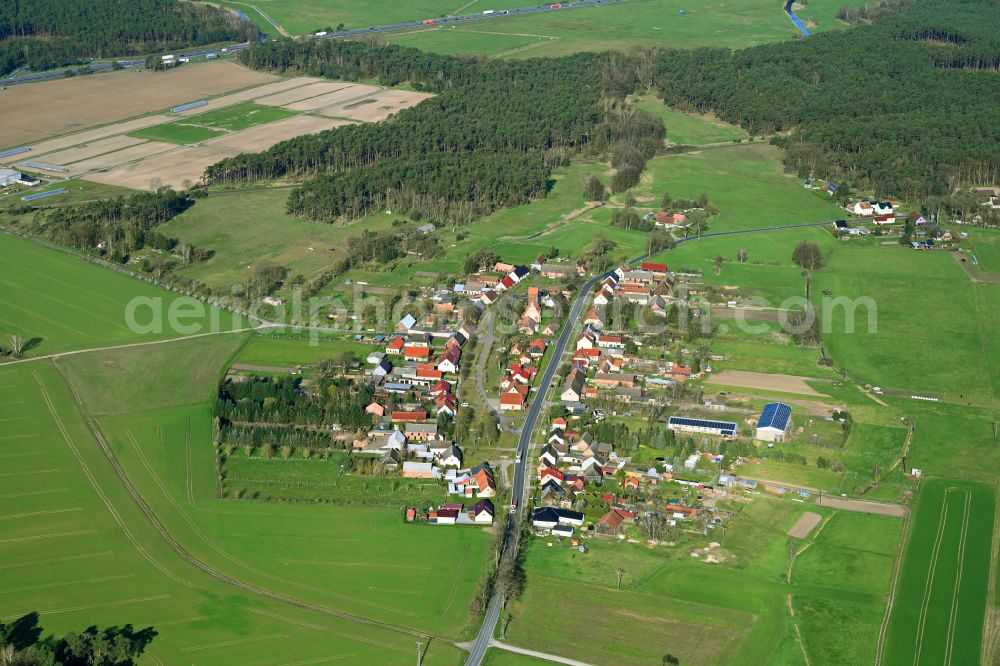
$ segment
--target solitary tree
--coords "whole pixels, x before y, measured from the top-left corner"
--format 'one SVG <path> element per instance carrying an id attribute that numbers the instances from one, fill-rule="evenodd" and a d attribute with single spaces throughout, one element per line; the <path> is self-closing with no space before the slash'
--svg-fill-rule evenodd
<path id="1" fill-rule="evenodd" d="M 15 358 L 20 358 L 25 350 L 25 348 L 27 341 L 25 337 L 16 333 L 9 336 L 10 344 L 10 354 Z"/>
<path id="2" fill-rule="evenodd" d="M 715 272 L 716 276 L 721 274 L 721 268 L 724 261 L 724 257 L 718 254 L 714 259 Z"/>
<path id="3" fill-rule="evenodd" d="M 822 268 L 824 264 L 823 254 L 820 248 L 817 244 L 806 241 L 798 243 L 793 252 L 793 262 L 806 271 L 816 270 Z"/>
<path id="4" fill-rule="evenodd" d="M 744 248 L 740 248 L 737 254 L 737 260 L 741 263 L 745 263 L 747 259 L 747 252 Z"/>
<path id="5" fill-rule="evenodd" d="M 662 197 L 661 206 L 663 210 L 667 210 L 670 206 L 672 201 L 671 195 L 665 191 Z"/>

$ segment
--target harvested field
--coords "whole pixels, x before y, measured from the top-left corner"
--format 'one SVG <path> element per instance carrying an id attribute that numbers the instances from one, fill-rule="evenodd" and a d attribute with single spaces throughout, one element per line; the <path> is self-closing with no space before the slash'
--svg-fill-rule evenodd
<path id="1" fill-rule="evenodd" d="M 903 518 L 909 515 L 909 509 L 905 505 L 870 501 L 838 498 L 824 495 L 817 501 L 818 505 L 840 510 Z"/>
<path id="2" fill-rule="evenodd" d="M 765 373 L 737 370 L 726 370 L 720 373 L 711 375 L 706 381 L 708 383 L 767 391 L 775 391 L 814 396 L 823 396 L 805 382 L 814 378 L 790 375 Z"/>
<path id="3" fill-rule="evenodd" d="M 285 106 L 285 105 L 321 95 L 328 94 L 352 85 L 344 82 L 324 82 L 299 87 L 286 91 L 254 99 L 255 103 L 271 106 Z"/>
<path id="4" fill-rule="evenodd" d="M 253 152 L 265 150 L 276 143 L 304 134 L 315 133 L 350 123 L 342 120 L 337 120 L 308 115 L 300 115 L 266 125 L 254 127 L 239 133 L 220 138 L 206 145 L 216 149 L 223 149 L 232 150 L 234 155 L 243 152 Z"/>
<path id="5" fill-rule="evenodd" d="M 5 123 L 0 127 L 0 148 L 30 144 L 34 141 L 161 110 L 178 104 L 276 80 L 275 76 L 252 71 L 229 62 L 212 62 L 181 67 L 165 72 L 155 72 L 132 70 L 13 86 L 3 92 L 3 107 L 6 113 Z M 51 151 L 129 130 L 114 130 L 99 136 L 90 136 L 71 143 L 45 148 Z"/>
<path id="6" fill-rule="evenodd" d="M 822 518 L 820 515 L 812 512 L 805 512 L 799 518 L 793 526 L 787 533 L 790 536 L 797 538 L 804 538 L 818 525 Z"/>
<path id="7" fill-rule="evenodd" d="M 298 77 L 291 79 L 283 80 L 230 94 L 221 96 L 211 100 L 205 105 L 180 112 L 174 115 L 185 117 L 193 116 L 241 102 L 244 102 L 311 84 L 319 82 L 320 79 L 309 77 Z M 198 97 L 192 97 L 186 101 L 196 101 Z"/>
<path id="8" fill-rule="evenodd" d="M 50 155 L 54 152 L 118 135 L 127 132 L 167 122 L 171 120 L 168 116 L 158 115 L 152 115 L 118 124 L 106 126 L 41 142 L 32 146 L 32 152 L 9 156 L 4 163 L 11 163 Z"/>
<path id="9" fill-rule="evenodd" d="M 145 139 L 122 135 L 117 135 L 79 146 L 51 153 L 45 156 L 45 162 L 57 165 L 65 165 L 120 150 L 145 142 Z"/>
<path id="10" fill-rule="evenodd" d="M 355 84 L 340 89 L 336 91 L 291 104 L 285 105 L 287 109 L 298 111 L 313 111 L 346 102 L 379 92 L 381 89 L 375 86 Z"/>
<path id="11" fill-rule="evenodd" d="M 400 90 L 387 90 L 375 95 L 340 106 L 322 110 L 323 115 L 342 117 L 365 122 L 375 122 L 380 121 L 401 110 L 415 105 L 428 98 L 434 96 L 426 93 Z"/>
<path id="12" fill-rule="evenodd" d="M 125 149 L 77 162 L 68 167 L 70 175 L 82 174 L 92 171 L 116 167 L 125 163 L 149 157 L 176 148 L 176 144 L 152 141 L 147 141 Z"/>
<path id="13" fill-rule="evenodd" d="M 103 172 L 87 174 L 83 179 L 137 189 L 148 189 L 151 178 L 160 178 L 163 185 L 180 186 L 184 180 L 200 181 L 206 167 L 228 157 L 244 152 L 261 151 L 279 142 L 303 134 L 313 133 L 346 124 L 347 121 L 304 115 L 257 127 L 196 146 L 184 147 L 134 163 L 121 165 Z"/>

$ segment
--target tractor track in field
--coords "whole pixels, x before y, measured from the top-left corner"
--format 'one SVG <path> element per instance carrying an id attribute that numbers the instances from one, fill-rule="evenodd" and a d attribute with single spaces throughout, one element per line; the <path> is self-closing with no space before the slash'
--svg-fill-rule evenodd
<path id="1" fill-rule="evenodd" d="M 453 643 L 441 637 L 324 606 L 299 599 L 240 580 L 212 567 L 194 555 L 172 536 L 129 479 L 116 455 L 94 419 L 86 410 L 78 393 L 63 369 L 57 363 L 53 363 L 62 377 L 87 428 L 95 439 L 118 479 L 134 503 L 163 541 L 174 553 L 187 563 L 214 579 L 228 586 L 308 611 L 413 637 L 432 638 L 445 643 Z M 96 483 L 96 479 L 92 479 L 95 488 L 135 546 L 145 553 L 140 543 L 132 536 L 122 519 Z M 57 415 L 40 378 L 33 372 L 45 399 L 64 437 L 69 437 Z M 175 581 L 190 587 L 196 587 L 193 583 L 179 578 L 154 561 L 158 568 Z M 70 444 L 89 479 L 89 471 L 74 445 Z M 353 635 L 355 640 L 363 640 Z"/>

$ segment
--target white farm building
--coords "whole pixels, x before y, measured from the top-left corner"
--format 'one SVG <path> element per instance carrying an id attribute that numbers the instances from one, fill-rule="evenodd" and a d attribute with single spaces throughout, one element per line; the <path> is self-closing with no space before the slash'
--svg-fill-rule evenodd
<path id="1" fill-rule="evenodd" d="M 0 169 L 0 186 L 8 186 L 17 183 L 21 178 L 21 173 L 12 169 L 2 168 L 4 169 Z"/>
<path id="2" fill-rule="evenodd" d="M 783 442 L 785 438 L 791 429 L 791 407 L 783 403 L 774 402 L 765 405 L 757 424 L 756 433 L 756 439 L 768 442 Z"/>

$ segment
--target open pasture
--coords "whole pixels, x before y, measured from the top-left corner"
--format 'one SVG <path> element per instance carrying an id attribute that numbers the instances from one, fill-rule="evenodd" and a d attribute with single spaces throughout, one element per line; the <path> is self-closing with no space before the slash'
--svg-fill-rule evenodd
<path id="1" fill-rule="evenodd" d="M 30 340 L 39 338 L 25 355 L 43 355 L 85 348 L 182 337 L 166 325 L 169 308 L 181 298 L 148 284 L 82 261 L 76 258 L 11 235 L 0 234 L 0 262 L 5 268 L 0 284 L 3 290 L 0 334 L 19 333 Z M 198 326 L 198 332 L 209 331 L 214 317 L 220 331 L 240 325 L 231 314 L 203 306 L 203 314 L 185 321 Z M 164 326 L 159 330 L 131 330 L 125 315 L 132 299 L 141 299 L 145 305 L 134 309 L 136 323 L 147 325 L 153 323 L 150 306 L 162 307 Z"/>
<path id="2" fill-rule="evenodd" d="M 883 655 L 885 664 L 966 664 L 979 663 L 990 573 L 995 504 L 995 496 L 992 487 L 978 483 L 936 479 L 923 483 L 896 590 Z"/>
<path id="3" fill-rule="evenodd" d="M 163 72 L 132 70 L 13 86 L 3 92 L 3 106 L 8 118 L 0 129 L 0 146 L 5 148 L 31 144 L 44 138 L 65 134 L 154 112 L 195 99 L 200 99 L 277 80 L 275 76 L 252 71 L 232 63 L 217 61 L 190 65 Z M 53 100 L 71 101 L 67 103 L 57 103 Z"/>
<path id="4" fill-rule="evenodd" d="M 701 46 L 714 46 L 736 48 L 797 38 L 798 32 L 781 9 L 781 5 L 767 0 L 695 0 L 682 6 L 666 4 L 659 0 L 633 0 L 622 4 L 540 12 L 522 16 L 509 16 L 440 29 L 429 28 L 442 44 L 441 52 L 473 54 L 487 53 L 513 57 L 539 57 L 563 55 L 580 51 L 627 50 L 633 46 L 690 48 Z M 838 27 L 835 15 L 839 5 L 832 0 L 812 0 L 799 15 L 818 31 Z M 387 38 L 397 43 L 416 46 L 424 50 L 435 51 L 435 39 L 425 37 L 426 32 L 390 33 Z M 511 35 L 507 49 L 499 49 L 494 40 L 484 51 L 479 32 Z M 522 41 L 524 36 L 542 35 L 550 38 L 527 45 Z M 499 9 L 499 5 L 490 4 L 489 9 Z M 306 0 L 284 0 L 299 3 Z"/>
<path id="5" fill-rule="evenodd" d="M 668 107 L 652 93 L 634 100 L 633 104 L 638 108 L 659 117 L 663 120 L 667 133 L 667 141 L 672 143 L 695 146 L 748 139 L 749 135 L 744 129 L 708 115 L 684 113 Z"/>
<path id="6" fill-rule="evenodd" d="M 850 308 L 836 307 L 828 318 L 831 332 L 824 335 L 824 344 L 837 367 L 847 366 L 857 380 L 912 395 L 924 393 L 963 403 L 992 399 L 1000 386 L 1000 374 L 995 366 L 1000 342 L 990 333 L 997 326 L 1000 285 L 971 283 L 959 266 L 944 252 L 917 253 L 901 247 L 841 247 L 831 254 L 827 267 L 814 273 L 814 295 L 828 288 L 835 298 L 844 297 L 859 305 L 851 314 Z M 949 349 L 947 362 L 917 361 L 929 347 Z M 934 289 L 914 289 L 916 275 L 920 284 L 934 284 Z M 850 326 L 853 313 L 854 327 Z"/>
<path id="7" fill-rule="evenodd" d="M 18 418 L 5 417 L 0 445 L 3 474 L 0 549 L 0 620 L 7 622 L 36 610 L 46 632 L 59 635 L 93 625 L 151 627 L 157 632 L 142 661 L 154 663 L 182 663 L 194 660 L 217 664 L 261 664 L 275 666 L 293 661 L 316 663 L 338 660 L 399 664 L 411 663 L 415 633 L 324 611 L 303 608 L 241 588 L 192 565 L 169 546 L 132 497 L 78 413 L 62 376 L 50 362 L 0 368 L 0 403 L 23 402 Z M 278 537 L 292 522 L 275 506 L 276 516 L 260 515 L 246 523 L 232 521 L 225 510 L 211 510 L 209 519 L 259 533 L 249 522 L 260 520 L 275 542 L 292 540 Z M 375 564 L 371 569 L 371 587 L 398 585 L 389 593 L 370 592 L 400 599 L 424 599 L 423 593 L 413 596 Z M 460 651 L 439 641 L 430 647 L 427 664 L 457 664 Z M 144 443 L 147 455 L 159 460 L 165 449 L 155 435 Z M 355 578 L 360 568 L 325 564 L 341 580 Z M 309 527 L 313 531 L 323 522 L 336 534 L 340 521 L 327 514 Z M 459 540 L 455 551 L 481 553 L 482 546 L 463 547 Z M 233 563 L 228 561 L 214 572 L 232 574 Z M 391 538 L 380 542 L 395 550 L 398 542 Z M 450 604 L 464 611 L 464 598 Z M 183 456 L 171 460 L 183 470 Z M 364 529 L 372 529 L 375 523 L 361 520 Z M 212 468 L 198 478 L 212 479 Z M 469 560 L 469 577 L 477 572 Z M 441 535 L 427 533 L 438 543 Z M 455 573 L 447 567 L 442 577 Z"/>
<path id="8" fill-rule="evenodd" d="M 636 197 L 651 197 L 657 204 L 665 191 L 675 197 L 696 200 L 703 192 L 720 212 L 709 222 L 709 231 L 751 229 L 835 220 L 843 216 L 843 210 L 825 198 L 803 189 L 801 181 L 791 175 L 784 173 L 779 149 L 768 144 L 754 143 L 723 147 L 651 159 L 639 185 L 631 191 Z M 624 195 L 616 195 L 616 201 Z"/>

